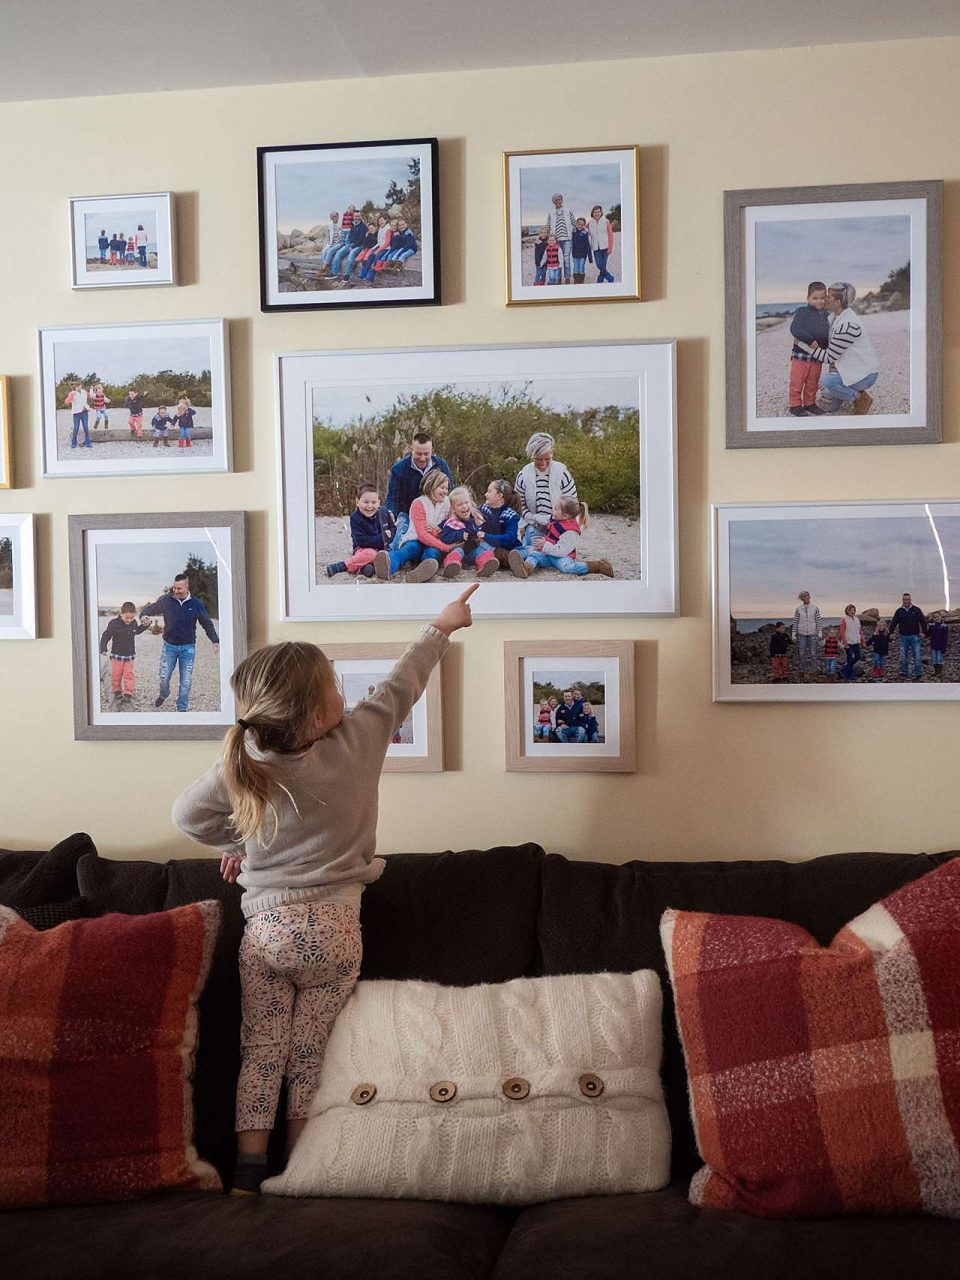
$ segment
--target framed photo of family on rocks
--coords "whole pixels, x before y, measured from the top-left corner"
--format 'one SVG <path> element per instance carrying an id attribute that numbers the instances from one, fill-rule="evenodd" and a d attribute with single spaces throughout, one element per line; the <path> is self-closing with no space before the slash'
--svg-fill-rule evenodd
<path id="1" fill-rule="evenodd" d="M 173 192 L 70 198 L 72 288 L 77 289 L 176 285 L 176 243 Z"/>
<path id="2" fill-rule="evenodd" d="M 226 472 L 231 464 L 229 352 L 225 319 L 46 328 L 39 330 L 39 354 L 43 475 L 47 478 L 98 475 L 143 475 Z"/>
<path id="3" fill-rule="evenodd" d="M 441 302 L 438 139 L 418 139 L 260 147 L 257 152 L 260 242 L 261 308 L 263 312 L 369 306 L 429 305 Z"/>
<path id="4" fill-rule="evenodd" d="M 639 184 L 639 147 L 629 146 L 503 153 L 507 305 L 595 301 L 637 301 L 640 297 Z"/>
<path id="5" fill-rule="evenodd" d="M 668 341 L 295 353 L 277 356 L 277 412 L 279 425 L 282 616 L 288 621 L 404 618 L 429 619 L 471 579 L 484 581 L 472 604 L 477 616 L 673 615 L 677 599 L 677 517 L 675 343 Z"/>
<path id="6" fill-rule="evenodd" d="M 443 743 L 441 669 L 438 664 L 431 674 L 425 691 L 401 725 L 397 725 L 386 754 L 383 772 L 443 772 Z M 376 697 L 378 690 L 408 646 L 402 642 L 373 642 L 345 644 L 324 644 L 323 651 L 334 667 L 344 697 L 346 713 L 350 714 L 365 700 Z"/>
<path id="7" fill-rule="evenodd" d="M 571 772 L 634 772 L 636 767 L 636 737 L 634 680 L 634 645 L 633 641 L 504 641 L 505 721 L 505 757 L 506 771 Z"/>
<path id="8" fill-rule="evenodd" d="M 960 699 L 960 603 L 950 589 L 960 575 L 960 499 L 927 501 L 724 505 L 714 506 L 714 697 L 715 701 L 846 702 L 952 701 Z"/>
<path id="9" fill-rule="evenodd" d="M 68 517 L 73 655 L 75 739 L 217 739 L 236 717 L 230 675 L 246 651 L 244 512 L 192 512 L 161 514 L 81 515 Z"/>
<path id="10" fill-rule="evenodd" d="M 943 185 L 940 180 L 776 189 L 727 191 L 724 200 L 727 448 L 869 445 L 937 443 L 942 440 L 942 369 L 941 304 Z"/>

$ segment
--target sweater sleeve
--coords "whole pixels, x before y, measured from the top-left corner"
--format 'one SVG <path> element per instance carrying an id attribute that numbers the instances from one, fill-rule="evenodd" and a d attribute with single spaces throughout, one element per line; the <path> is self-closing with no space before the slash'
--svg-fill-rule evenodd
<path id="1" fill-rule="evenodd" d="M 182 832 L 199 843 L 216 849 L 223 853 L 238 853 L 238 847 L 231 822 L 232 808 L 223 779 L 221 766 L 217 764 L 183 791 L 173 804 L 171 815 L 174 825 Z"/>
<path id="2" fill-rule="evenodd" d="M 422 503 L 417 499 L 410 507 L 410 516 L 415 532 L 416 539 L 424 545 L 446 551 L 448 547 L 441 537 L 435 536 L 427 530 L 427 515 Z"/>
<path id="3" fill-rule="evenodd" d="M 348 719 L 357 725 L 362 724 L 366 727 L 375 722 L 385 750 L 398 725 L 402 724 L 424 691 L 431 673 L 449 645 L 449 638 L 432 626 L 427 626 L 401 657 L 390 674 L 371 696 L 357 705 Z"/>
<path id="4" fill-rule="evenodd" d="M 560 558 L 573 554 L 576 550 L 581 536 L 575 530 L 565 530 L 555 543 L 545 540 L 542 549 L 542 553 L 549 556 Z"/>

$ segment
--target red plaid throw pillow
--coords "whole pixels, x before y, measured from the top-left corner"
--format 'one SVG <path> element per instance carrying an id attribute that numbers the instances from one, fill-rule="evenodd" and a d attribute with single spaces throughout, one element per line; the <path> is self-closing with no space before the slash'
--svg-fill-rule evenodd
<path id="1" fill-rule="evenodd" d="M 196 1004 L 208 971 L 219 922 L 220 905 L 212 900 L 146 916 L 113 915 L 70 922 L 40 933 L 8 908 L 0 907 L 0 1179 L 0 1206 L 28 1206 L 128 1199 L 173 1186 L 219 1190 L 219 1177 L 193 1148 L 191 1078 L 197 1031 Z"/>
<path id="2" fill-rule="evenodd" d="M 843 928 L 826 949 L 799 927 L 776 920 L 670 911 L 662 915 L 661 934 L 674 990 L 699 1151 L 706 1164 L 691 1182 L 690 1199 L 697 1204 L 772 1217 L 919 1211 L 960 1218 L 960 860 L 955 860 L 891 894 Z"/>

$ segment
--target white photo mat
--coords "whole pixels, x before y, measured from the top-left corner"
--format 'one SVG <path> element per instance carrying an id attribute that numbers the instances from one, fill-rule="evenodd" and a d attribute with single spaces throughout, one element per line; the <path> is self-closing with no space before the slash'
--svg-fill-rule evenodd
<path id="1" fill-rule="evenodd" d="M 572 582 L 498 582 L 496 576 L 485 581 L 471 604 L 477 617 L 645 614 L 672 616 L 677 608 L 676 345 L 672 341 L 655 342 L 329 352 L 280 354 L 276 366 L 277 415 L 281 464 L 279 474 L 282 617 L 288 621 L 387 618 L 428 619 L 463 590 L 463 583 L 452 582 L 331 585 L 317 581 L 312 426 L 315 394 L 328 387 L 434 383 L 445 386 L 460 382 L 524 382 L 541 375 L 551 378 L 629 378 L 635 383 L 640 433 L 639 517 L 640 569 L 639 579 Z"/>

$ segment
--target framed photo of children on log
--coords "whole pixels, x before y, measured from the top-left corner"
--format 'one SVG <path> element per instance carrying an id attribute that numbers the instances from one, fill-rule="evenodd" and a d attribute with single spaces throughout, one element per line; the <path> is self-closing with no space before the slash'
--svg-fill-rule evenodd
<path id="1" fill-rule="evenodd" d="M 399 618 L 429 619 L 472 578 L 485 581 L 472 606 L 479 616 L 578 616 L 586 614 L 673 614 L 677 599 L 675 343 L 657 342 L 293 353 L 276 358 L 281 464 L 282 613 L 285 620 Z"/>
<path id="2" fill-rule="evenodd" d="M 35 639 L 37 634 L 36 578 L 35 564 L 34 517 L 28 513 L 0 513 L 0 639 Z"/>
<path id="3" fill-rule="evenodd" d="M 374 306 L 431 305 L 441 302 L 438 139 L 415 139 L 258 148 L 261 293 L 261 310 L 266 311 Z"/>
<path id="4" fill-rule="evenodd" d="M 383 772 L 443 772 L 443 756 L 441 673 L 439 664 L 431 674 L 425 691 L 402 724 L 397 726 L 386 755 Z M 323 644 L 323 651 L 333 665 L 340 684 L 348 715 L 363 701 L 377 697 L 378 688 L 408 647 L 403 643 Z"/>
<path id="5" fill-rule="evenodd" d="M 144 475 L 226 472 L 230 469 L 230 383 L 226 320 L 213 320 L 53 328 L 39 330 L 43 476 Z"/>
<path id="6" fill-rule="evenodd" d="M 960 699 L 960 603 L 950 589 L 960 576 L 960 499 L 928 501 L 730 505 L 714 506 L 714 697 L 715 701 L 838 702 L 948 701 Z"/>
<path id="7" fill-rule="evenodd" d="M 919 181 L 725 192 L 724 200 L 727 448 L 936 443 L 942 441 L 941 335 L 942 181 Z"/>
<path id="8" fill-rule="evenodd" d="M 505 715 L 505 758 L 507 771 L 571 772 L 635 772 L 636 748 L 633 641 L 506 641 L 504 647 Z"/>
<path id="9" fill-rule="evenodd" d="M 506 249 L 507 305 L 595 301 L 637 301 L 640 297 L 639 190 L 639 150 L 637 146 L 506 152 L 503 158 Z"/>
<path id="10" fill-rule="evenodd" d="M 72 287 L 76 289 L 176 285 L 175 221 L 173 192 L 87 197 L 70 198 Z"/>
<path id="11" fill-rule="evenodd" d="M 246 650 L 244 513 L 219 511 L 159 514 L 81 515 L 68 517 L 73 645 L 75 739 L 218 739 L 236 715 L 230 676 Z"/>
<path id="12" fill-rule="evenodd" d="M 5 375 L 0 375 L 0 489 L 10 488 L 12 484 L 12 471 L 9 378 Z"/>

